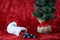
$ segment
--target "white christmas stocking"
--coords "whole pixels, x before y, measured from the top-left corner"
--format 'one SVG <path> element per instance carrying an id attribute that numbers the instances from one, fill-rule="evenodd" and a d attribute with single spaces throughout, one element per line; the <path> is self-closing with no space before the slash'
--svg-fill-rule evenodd
<path id="1" fill-rule="evenodd" d="M 26 31 L 27 33 L 27 29 L 24 27 L 17 26 L 17 23 L 16 22 L 12 22 L 8 24 L 10 25 L 7 26 L 7 32 L 11 34 L 13 34 L 17 36 L 19 36 L 19 33 L 22 31 Z"/>

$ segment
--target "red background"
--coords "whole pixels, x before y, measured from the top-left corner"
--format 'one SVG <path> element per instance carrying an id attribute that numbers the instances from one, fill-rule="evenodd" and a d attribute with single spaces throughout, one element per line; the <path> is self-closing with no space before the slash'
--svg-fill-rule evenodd
<path id="1" fill-rule="evenodd" d="M 35 2 L 34 0 L 0 0 L 0 40 L 60 40 L 60 0 L 56 0 L 55 7 L 56 5 L 56 12 L 55 10 L 56 19 L 49 21 L 49 24 L 51 24 L 53 30 L 52 33 L 46 34 L 39 34 L 36 30 L 38 24 L 39 24 L 37 20 L 33 15 L 32 17 L 32 12 L 34 11 L 34 7 L 32 6 L 36 3 Z M 29 33 L 30 33 L 34 34 L 38 37 L 34 39 L 33 38 L 29 39 L 27 39 L 15 36 L 15 35 L 8 34 L 6 31 L 7 25 L 11 22 L 13 21 L 16 21 L 17 22 L 19 26 L 23 26 L 27 28 Z"/>

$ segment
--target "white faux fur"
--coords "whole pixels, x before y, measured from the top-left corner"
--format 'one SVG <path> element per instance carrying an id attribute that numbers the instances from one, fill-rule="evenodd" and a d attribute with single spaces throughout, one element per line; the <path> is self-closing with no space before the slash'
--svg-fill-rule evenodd
<path id="1" fill-rule="evenodd" d="M 37 32 L 42 33 L 48 33 L 52 32 L 52 29 L 50 25 L 49 25 L 45 27 L 39 27 L 38 25 L 37 29 Z"/>
<path id="2" fill-rule="evenodd" d="M 23 30 L 27 31 L 27 29 L 26 28 L 17 26 L 17 23 L 16 22 L 12 22 L 8 24 L 10 25 L 7 26 L 7 32 L 11 34 L 13 34 L 17 36 L 19 36 L 19 33 Z"/>

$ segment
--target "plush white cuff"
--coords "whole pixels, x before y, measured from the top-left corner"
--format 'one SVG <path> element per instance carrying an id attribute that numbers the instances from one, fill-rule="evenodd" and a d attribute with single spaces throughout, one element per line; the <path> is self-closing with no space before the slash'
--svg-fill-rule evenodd
<path id="1" fill-rule="evenodd" d="M 16 22 L 12 22 L 8 24 L 10 25 L 7 26 L 7 32 L 11 34 L 13 34 L 17 36 L 19 36 L 20 32 L 24 30 L 25 31 L 27 32 L 27 29 L 24 27 L 17 26 L 17 23 Z"/>

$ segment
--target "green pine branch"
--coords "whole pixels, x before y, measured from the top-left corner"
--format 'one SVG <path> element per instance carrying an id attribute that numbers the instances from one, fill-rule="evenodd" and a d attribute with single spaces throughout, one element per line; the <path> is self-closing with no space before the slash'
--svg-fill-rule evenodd
<path id="1" fill-rule="evenodd" d="M 33 12 L 33 15 L 42 20 L 49 21 L 50 19 L 54 19 L 55 17 L 54 13 L 55 9 L 55 2 L 57 1 L 53 0 L 34 0 L 36 1 L 35 8 L 36 12 Z"/>

